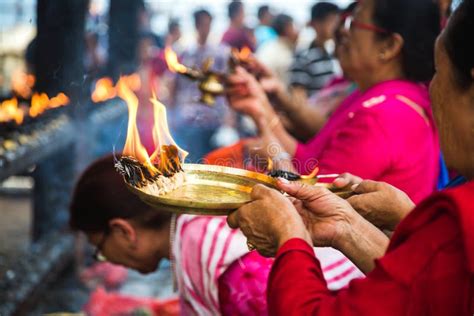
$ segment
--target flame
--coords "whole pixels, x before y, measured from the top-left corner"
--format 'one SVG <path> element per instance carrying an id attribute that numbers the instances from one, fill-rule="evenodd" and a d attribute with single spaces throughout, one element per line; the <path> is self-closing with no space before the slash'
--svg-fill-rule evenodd
<path id="1" fill-rule="evenodd" d="M 5 123 L 3 122 L 8 122 L 14 120 L 18 125 L 22 123 L 23 122 L 25 113 L 24 113 L 23 109 L 19 108 L 18 105 L 18 101 L 16 97 L 11 99 L 3 101 L 0 105 L 0 122 Z"/>
<path id="2" fill-rule="evenodd" d="M 302 175 L 301 178 L 304 179 L 312 179 L 316 177 L 319 172 L 319 167 L 315 167 L 312 172 L 308 175 Z"/>
<path id="3" fill-rule="evenodd" d="M 141 88 L 141 80 L 139 74 L 135 73 L 132 74 L 123 76 L 121 78 L 129 88 L 133 91 L 139 91 Z"/>
<path id="4" fill-rule="evenodd" d="M 70 101 L 68 97 L 62 92 L 55 96 L 50 99 L 46 93 L 37 93 L 35 92 L 32 97 L 31 102 L 31 106 L 29 110 L 29 117 L 36 117 L 40 115 L 49 109 L 56 108 L 67 105 Z"/>
<path id="5" fill-rule="evenodd" d="M 251 49 L 249 47 L 245 46 L 238 52 L 238 56 L 241 60 L 245 60 L 249 58 L 252 53 Z"/>
<path id="6" fill-rule="evenodd" d="M 176 144 L 169 131 L 166 108 L 162 103 L 157 100 L 155 93 L 150 100 L 153 105 L 154 120 L 153 135 L 154 144 L 156 149 L 155 150 L 151 157 L 151 161 L 160 161 L 160 169 L 166 173 L 175 165 L 180 166 L 180 161 L 184 161 L 188 153 Z M 172 147 L 163 147 L 172 145 L 177 149 L 177 153 L 173 151 Z M 173 161 L 173 159 L 180 159 L 177 161 Z"/>
<path id="7" fill-rule="evenodd" d="M 126 102 L 129 112 L 126 142 L 123 151 L 123 156 L 129 156 L 135 158 L 149 169 L 153 173 L 161 173 L 166 174 L 175 169 L 176 166 L 180 166 L 187 155 L 187 152 L 181 149 L 175 142 L 170 133 L 166 115 L 166 107 L 157 100 L 154 93 L 150 101 L 153 105 L 154 118 L 153 135 L 154 144 L 156 149 L 150 157 L 147 151 L 141 142 L 139 133 L 136 122 L 139 105 L 139 100 L 128 84 L 126 79 L 122 76 L 117 84 L 118 96 Z"/>
<path id="8" fill-rule="evenodd" d="M 29 116 L 34 117 L 35 117 L 43 113 L 48 108 L 50 100 L 47 94 L 45 93 L 34 93 L 31 100 L 31 106 L 29 112 Z"/>
<path id="9" fill-rule="evenodd" d="M 173 51 L 171 47 L 170 48 L 169 46 L 165 48 L 165 59 L 169 69 L 173 72 L 186 73 L 187 71 L 187 67 L 181 64 L 178 59 L 177 54 Z"/>
<path id="10" fill-rule="evenodd" d="M 32 89 L 35 83 L 35 76 L 24 72 L 21 70 L 17 70 L 13 72 L 11 80 L 11 86 L 12 90 L 15 94 L 16 95 L 26 99 L 30 97 L 32 93 Z"/>
<path id="11" fill-rule="evenodd" d="M 112 79 L 108 77 L 104 77 L 96 81 L 95 88 L 93 92 L 91 97 L 93 102 L 98 103 L 98 102 L 102 102 L 113 98 L 116 97 L 117 93 L 113 83 Z"/>
<path id="12" fill-rule="evenodd" d="M 129 115 L 128 120 L 127 135 L 125 145 L 123 151 L 123 155 L 134 157 L 140 162 L 148 166 L 152 166 L 151 161 L 145 147 L 142 145 L 136 123 L 137 114 L 138 110 L 139 102 L 137 97 L 130 88 L 127 86 L 126 81 L 122 78 L 118 81 L 117 86 L 118 96 L 123 99 L 126 103 L 128 108 Z"/>
<path id="13" fill-rule="evenodd" d="M 94 103 L 103 102 L 116 97 L 118 88 L 114 84 L 112 79 L 108 77 L 104 77 L 97 80 L 94 90 L 91 96 L 91 98 Z M 141 80 L 139 74 L 135 73 L 130 75 L 121 76 L 120 80 L 130 89 L 133 91 L 137 91 L 141 89 Z"/>
<path id="14" fill-rule="evenodd" d="M 50 99 L 49 109 L 50 108 L 55 108 L 67 105 L 70 101 L 68 97 L 63 93 L 61 92 L 56 96 Z"/>
<path id="15" fill-rule="evenodd" d="M 273 160 L 270 158 L 268 158 L 267 161 L 267 171 L 271 172 L 273 169 Z"/>
<path id="16" fill-rule="evenodd" d="M 235 48 L 233 48 L 231 52 L 234 57 L 239 61 L 247 61 L 250 56 L 251 56 L 252 52 L 250 48 L 246 46 L 243 47 L 243 48 L 239 50 Z"/>

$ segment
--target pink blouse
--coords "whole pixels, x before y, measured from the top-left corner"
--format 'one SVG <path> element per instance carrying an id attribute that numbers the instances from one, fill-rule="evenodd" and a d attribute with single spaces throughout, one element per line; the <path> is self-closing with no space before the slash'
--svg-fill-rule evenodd
<path id="1" fill-rule="evenodd" d="M 439 169 L 439 145 L 435 126 L 431 111 L 428 90 L 425 85 L 399 80 L 394 80 L 377 84 L 364 92 L 356 91 L 346 98 L 319 133 L 307 143 L 298 145 L 294 158 L 294 164 L 300 173 L 309 174 L 317 163 L 320 168 L 320 173 L 338 173 L 349 172 L 365 179 L 387 182 L 406 192 L 416 204 L 435 190 Z"/>

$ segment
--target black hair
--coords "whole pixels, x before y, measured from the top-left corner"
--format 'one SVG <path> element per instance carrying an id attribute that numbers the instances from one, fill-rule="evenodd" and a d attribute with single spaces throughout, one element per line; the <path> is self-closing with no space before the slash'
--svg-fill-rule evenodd
<path id="1" fill-rule="evenodd" d="M 94 233 L 103 232 L 108 229 L 109 221 L 115 218 L 129 219 L 133 219 L 140 225 L 144 227 L 160 229 L 170 222 L 171 217 L 170 213 L 153 209 L 144 203 L 136 196 L 128 190 L 121 175 L 117 173 L 114 167 L 114 159 L 111 155 L 93 162 L 82 175 L 76 185 L 72 200 L 70 207 L 70 218 L 69 222 L 70 226 L 73 230 L 79 230 L 88 233 Z"/>
<path id="2" fill-rule="evenodd" d="M 180 24 L 179 20 L 173 18 L 169 20 L 168 27 L 168 33 L 171 33 L 175 31 L 175 30 L 180 28 Z"/>
<path id="3" fill-rule="evenodd" d="M 230 2 L 228 6 L 228 16 L 231 20 L 237 16 L 242 8 L 243 8 L 243 4 L 241 1 L 237 0 L 234 0 Z"/>
<path id="4" fill-rule="evenodd" d="M 450 60 L 454 67 L 454 71 L 455 77 L 459 85 L 463 88 L 468 88 L 473 83 L 472 72 L 474 65 L 474 0 L 463 0 L 451 17 L 447 28 L 443 37 L 443 41 Z"/>
<path id="5" fill-rule="evenodd" d="M 332 14 L 336 14 L 340 12 L 340 10 L 338 6 L 332 3 L 328 2 L 319 2 L 312 6 L 311 11 L 311 21 L 322 21 Z"/>
<path id="6" fill-rule="evenodd" d="M 263 5 L 258 8 L 257 16 L 260 21 L 266 14 L 270 12 L 270 7 L 267 5 Z"/>
<path id="7" fill-rule="evenodd" d="M 272 23 L 272 26 L 276 33 L 280 36 L 284 35 L 285 30 L 288 25 L 292 23 L 293 23 L 293 18 L 288 15 L 284 14 L 278 14 L 274 19 Z"/>
<path id="8" fill-rule="evenodd" d="M 427 82 L 431 80 L 434 74 L 434 46 L 436 39 L 440 32 L 440 17 L 439 8 L 436 1 L 430 0 L 378 0 L 374 2 L 374 8 L 373 19 L 376 25 L 392 34 L 396 33 L 400 34 L 404 41 L 402 52 L 402 66 L 406 79 L 417 82 Z M 390 34 L 379 34 L 380 37 L 390 36 Z"/>
<path id="9" fill-rule="evenodd" d="M 353 2 L 349 4 L 343 11 L 343 13 L 347 14 L 351 14 L 355 11 L 355 7 L 356 8 L 358 3 L 357 2 Z"/>
<path id="10" fill-rule="evenodd" d="M 199 9 L 193 13 L 194 21 L 196 27 L 198 26 L 200 22 L 203 17 L 207 17 L 210 19 L 212 19 L 212 16 L 208 10 L 203 9 Z"/>

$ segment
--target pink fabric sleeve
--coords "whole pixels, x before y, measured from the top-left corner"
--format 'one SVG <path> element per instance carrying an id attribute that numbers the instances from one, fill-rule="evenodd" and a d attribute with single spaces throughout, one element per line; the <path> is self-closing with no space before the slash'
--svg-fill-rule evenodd
<path id="1" fill-rule="evenodd" d="M 376 180 L 390 167 L 392 154 L 391 153 L 388 137 L 384 134 L 384 130 L 377 119 L 377 115 L 368 111 L 361 110 L 356 113 L 357 118 L 353 117 L 350 121 L 344 128 L 334 131 L 324 149 L 319 156 L 315 157 L 315 153 L 317 149 L 314 141 L 307 144 L 299 144 L 296 151 L 295 156 L 297 168 L 301 173 L 309 174 L 314 166 L 306 162 L 316 158 L 319 162 L 320 174 L 348 172 L 363 178 Z"/>
<path id="2" fill-rule="evenodd" d="M 261 257 L 256 251 L 252 251 L 234 262 L 218 280 L 219 304 L 222 315 L 241 315 L 250 316 L 267 315 L 267 310 L 266 293 L 268 276 L 272 265 L 273 259 Z"/>

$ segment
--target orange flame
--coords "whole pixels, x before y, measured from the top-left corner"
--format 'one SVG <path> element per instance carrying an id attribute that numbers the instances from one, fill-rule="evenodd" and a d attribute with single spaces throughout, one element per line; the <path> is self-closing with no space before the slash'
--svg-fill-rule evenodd
<path id="1" fill-rule="evenodd" d="M 69 104 L 70 100 L 69 99 L 65 94 L 61 92 L 56 96 L 50 99 L 49 109 L 50 108 L 55 108 L 63 106 Z"/>
<path id="2" fill-rule="evenodd" d="M 35 76 L 30 74 L 28 74 L 20 70 L 17 70 L 13 72 L 11 80 L 11 86 L 12 90 L 15 94 L 16 95 L 26 99 L 30 97 L 32 93 L 32 89 L 35 83 Z"/>
<path id="3" fill-rule="evenodd" d="M 312 179 L 316 177 L 319 172 L 319 167 L 315 167 L 312 172 L 308 175 L 302 175 L 301 178 L 304 179 Z"/>
<path id="4" fill-rule="evenodd" d="M 17 98 L 13 98 L 8 100 L 3 101 L 0 105 L 0 122 L 5 123 L 3 122 L 8 122 L 14 120 L 18 125 L 22 123 L 23 122 L 25 113 L 24 113 L 23 109 L 19 108 L 18 106 L 18 102 Z"/>
<path id="5" fill-rule="evenodd" d="M 105 77 L 98 80 L 97 81 L 95 85 L 95 88 L 93 92 L 91 97 L 93 102 L 98 103 L 98 102 L 102 102 L 113 98 L 116 97 L 117 93 L 113 83 L 112 79 L 107 77 Z"/>
<path id="6" fill-rule="evenodd" d="M 31 106 L 29 110 L 29 117 L 36 117 L 40 115 L 46 111 L 53 108 L 57 108 L 69 104 L 70 100 L 65 94 L 61 92 L 61 93 L 50 99 L 46 93 L 34 93 L 31 100 Z"/>
<path id="7" fill-rule="evenodd" d="M 48 108 L 50 100 L 47 94 L 45 93 L 34 93 L 32 97 L 30 110 L 29 111 L 29 116 L 34 117 L 35 117 L 43 113 Z"/>
<path id="8" fill-rule="evenodd" d="M 105 77 L 100 79 L 96 82 L 94 90 L 91 96 L 91 98 L 94 103 L 103 102 L 116 97 L 117 95 L 117 90 L 118 82 L 116 87 L 110 77 Z M 135 73 L 130 75 L 121 76 L 120 80 L 128 87 L 133 91 L 137 91 L 141 89 L 141 80 L 139 74 Z"/>
<path id="9" fill-rule="evenodd" d="M 141 89 L 141 80 L 139 74 L 135 73 L 132 74 L 123 76 L 121 78 L 129 88 L 133 91 L 137 91 Z"/>
<path id="10" fill-rule="evenodd" d="M 131 88 L 127 85 L 127 81 L 122 76 L 117 85 L 118 96 L 126 102 L 129 112 L 126 142 L 123 151 L 123 155 L 133 157 L 146 166 L 152 171 L 156 173 L 169 171 L 171 166 L 177 162 L 172 160 L 178 158 L 183 162 L 188 153 L 178 147 L 170 134 L 166 116 L 166 109 L 164 105 L 159 102 L 154 94 L 150 100 L 153 105 L 154 117 L 153 136 L 155 148 L 154 152 L 150 157 L 146 149 L 142 144 L 136 122 L 139 105 L 139 100 Z M 176 153 L 172 147 L 166 147 L 173 144 L 178 152 Z M 160 171 L 154 167 L 154 164 L 158 164 Z"/>
<path id="11" fill-rule="evenodd" d="M 151 157 L 151 161 L 160 161 L 160 169 L 166 172 L 172 167 L 168 164 L 172 162 L 169 160 L 173 158 L 178 158 L 183 162 L 188 154 L 188 153 L 177 145 L 170 133 L 167 118 L 166 107 L 162 103 L 157 100 L 155 93 L 150 100 L 153 105 L 154 120 L 153 133 L 153 138 L 155 147 L 155 151 Z M 168 151 L 162 147 L 164 145 L 174 145 L 178 152 L 174 153 Z M 180 165 L 179 160 L 174 164 Z"/>
<path id="12" fill-rule="evenodd" d="M 244 60 L 248 59 L 252 53 L 251 49 L 249 47 L 245 46 L 238 52 L 238 55 L 239 59 Z"/>
<path id="13" fill-rule="evenodd" d="M 170 48 L 169 46 L 165 48 L 165 58 L 167 65 L 170 70 L 171 71 L 175 73 L 177 72 L 182 73 L 186 73 L 187 69 L 187 67 L 181 64 L 178 59 L 177 54 L 173 51 L 171 47 Z"/>

